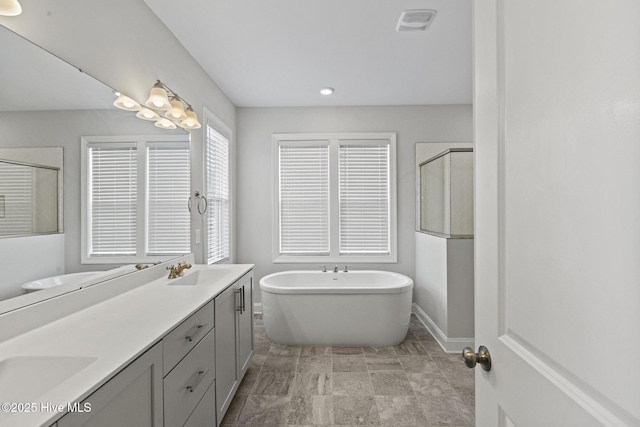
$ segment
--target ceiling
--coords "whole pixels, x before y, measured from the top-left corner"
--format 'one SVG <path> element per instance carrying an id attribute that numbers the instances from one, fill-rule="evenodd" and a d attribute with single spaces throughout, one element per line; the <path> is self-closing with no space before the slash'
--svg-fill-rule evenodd
<path id="1" fill-rule="evenodd" d="M 467 104 L 472 103 L 472 67 L 471 0 L 191 0 L 178 6 L 174 0 L 144 0 L 147 4 L 227 95 L 237 107 L 274 106 L 404 105 Z M 437 13 L 429 29 L 423 32 L 396 32 L 396 26 L 402 12 L 408 9 L 434 9 Z M 336 88 L 331 96 L 323 96 L 318 91 L 327 86 Z"/>

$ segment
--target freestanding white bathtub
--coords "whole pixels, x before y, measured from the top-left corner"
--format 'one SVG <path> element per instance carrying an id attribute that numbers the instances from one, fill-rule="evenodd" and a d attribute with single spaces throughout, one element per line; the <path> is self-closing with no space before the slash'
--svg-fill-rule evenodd
<path id="1" fill-rule="evenodd" d="M 321 272 L 317 271 L 286 271 L 265 276 L 259 281 L 262 297 L 263 318 L 267 335 L 275 343 L 291 345 L 357 346 L 388 346 L 397 344 L 403 341 L 407 333 L 410 322 L 413 281 L 402 274 L 380 271 Z"/>

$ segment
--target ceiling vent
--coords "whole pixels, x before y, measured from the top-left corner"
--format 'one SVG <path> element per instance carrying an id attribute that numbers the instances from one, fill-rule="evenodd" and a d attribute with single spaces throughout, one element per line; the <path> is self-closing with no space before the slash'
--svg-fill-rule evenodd
<path id="1" fill-rule="evenodd" d="M 402 32 L 411 31 L 423 31 L 427 29 L 433 21 L 436 14 L 436 10 L 418 9 L 414 9 L 412 10 L 407 10 L 403 12 L 397 24 L 396 31 Z"/>

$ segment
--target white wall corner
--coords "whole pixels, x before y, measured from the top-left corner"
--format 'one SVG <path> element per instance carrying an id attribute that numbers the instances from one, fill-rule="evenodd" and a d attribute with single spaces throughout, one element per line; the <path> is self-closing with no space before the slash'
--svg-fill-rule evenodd
<path id="1" fill-rule="evenodd" d="M 468 347 L 475 348 L 475 338 L 450 338 L 445 335 L 425 312 L 417 304 L 413 303 L 412 306 L 412 311 L 425 326 L 434 337 L 443 350 L 448 353 L 461 353 L 464 347 Z"/>

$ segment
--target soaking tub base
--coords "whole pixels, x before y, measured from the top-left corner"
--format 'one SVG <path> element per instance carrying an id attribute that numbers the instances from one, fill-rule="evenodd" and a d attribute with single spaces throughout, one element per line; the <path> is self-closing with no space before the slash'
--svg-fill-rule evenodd
<path id="1" fill-rule="evenodd" d="M 413 282 L 408 277 L 395 273 L 363 271 L 344 273 L 292 272 L 277 273 L 264 277 L 260 282 L 262 297 L 263 318 L 267 335 L 271 341 L 281 344 L 311 346 L 390 346 L 403 342 L 409 327 Z"/>

